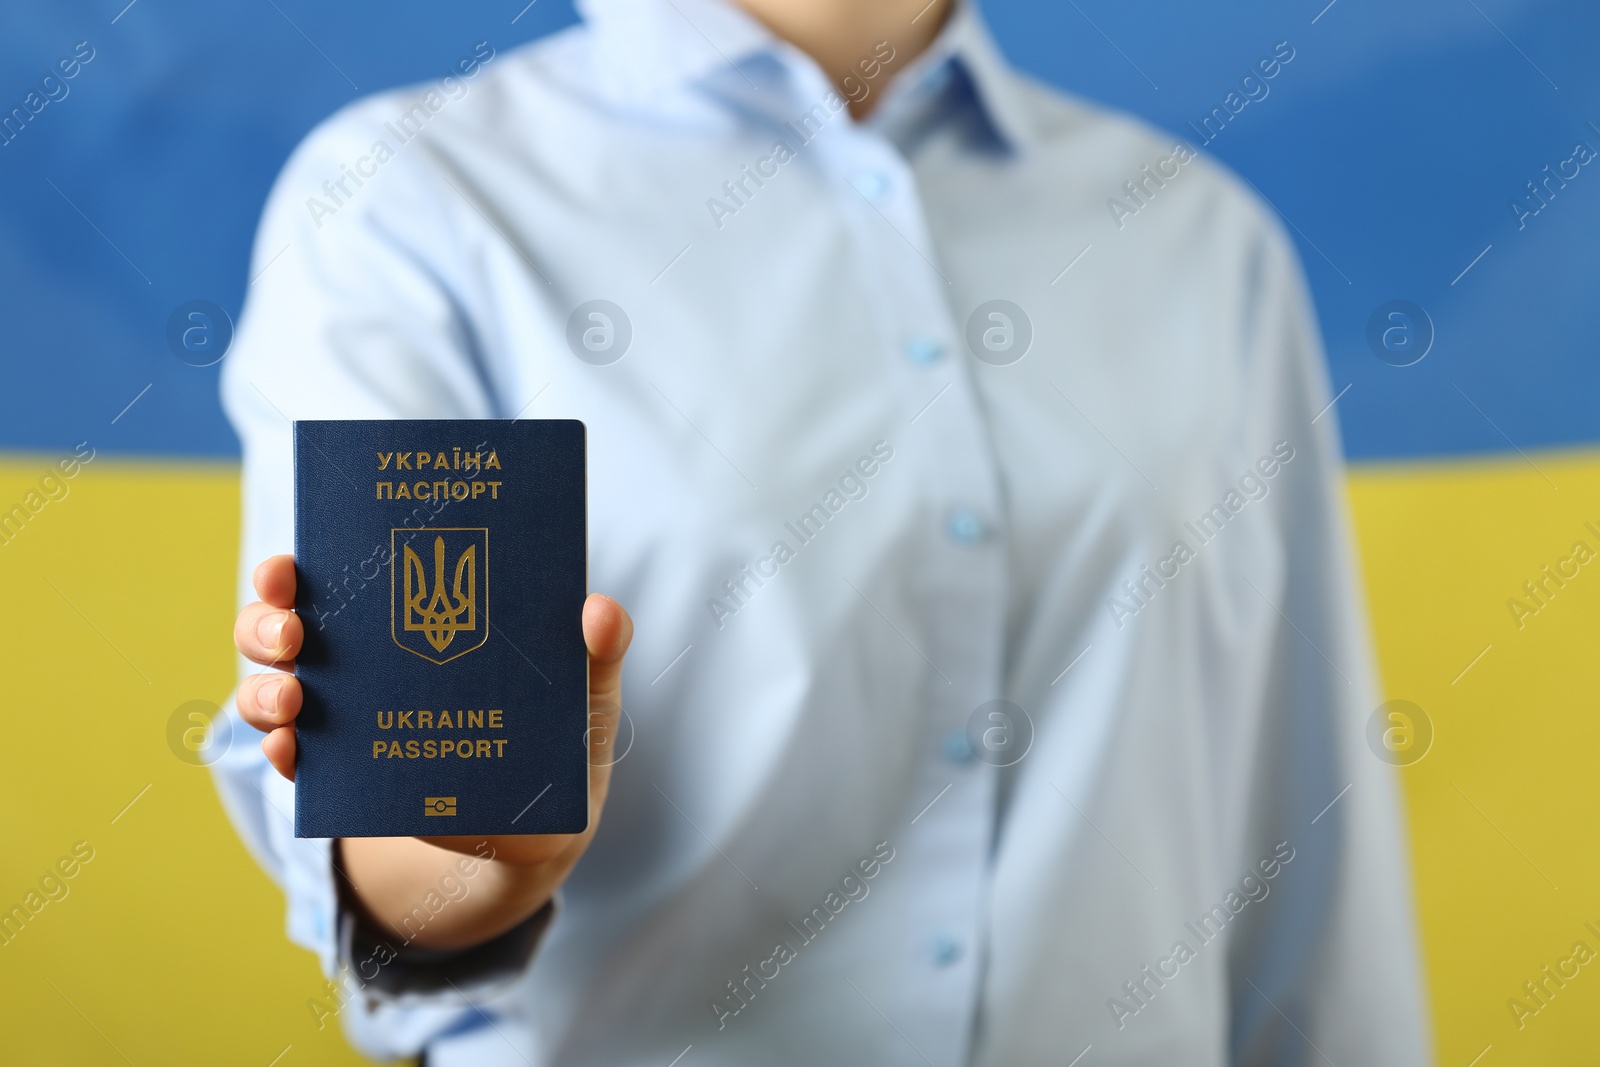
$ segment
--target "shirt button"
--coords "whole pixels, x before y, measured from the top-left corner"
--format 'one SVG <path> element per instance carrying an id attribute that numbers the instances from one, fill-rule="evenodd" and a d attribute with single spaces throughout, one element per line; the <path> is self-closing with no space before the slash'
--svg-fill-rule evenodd
<path id="1" fill-rule="evenodd" d="M 890 182 L 887 176 L 880 171 L 864 171 L 857 175 L 852 184 L 866 199 L 875 204 L 883 202 L 887 197 L 890 190 Z"/>
<path id="2" fill-rule="evenodd" d="M 929 947 L 930 956 L 935 964 L 940 967 L 947 967 L 958 961 L 962 954 L 962 946 L 958 940 L 947 934 L 940 934 L 935 936 L 930 940 Z"/>
<path id="3" fill-rule="evenodd" d="M 932 338 L 925 336 L 917 336 L 908 341 L 906 347 L 906 357 L 917 365 L 930 365 L 938 361 L 943 356 L 943 346 Z"/>
<path id="4" fill-rule="evenodd" d="M 981 516 L 972 508 L 960 507 L 949 512 L 946 523 L 946 532 L 951 539 L 962 545 L 973 545 L 984 539 L 988 532 L 986 524 Z"/>
<path id="5" fill-rule="evenodd" d="M 941 750 L 945 759 L 952 763 L 963 765 L 972 762 L 975 757 L 972 747 L 964 731 L 959 729 L 952 731 L 946 735 L 941 745 Z"/>

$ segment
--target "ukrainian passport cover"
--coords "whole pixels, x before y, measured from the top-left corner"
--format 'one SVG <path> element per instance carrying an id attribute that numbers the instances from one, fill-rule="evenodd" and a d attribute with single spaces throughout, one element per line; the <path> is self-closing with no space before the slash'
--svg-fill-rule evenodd
<path id="1" fill-rule="evenodd" d="M 587 583 L 585 426 L 572 420 L 297 421 L 294 425 L 294 508 L 297 599 L 306 637 L 294 671 L 303 684 L 304 703 L 296 722 L 295 833 L 297 837 L 422 836 L 581 832 L 588 825 L 587 655 L 580 624 Z"/>

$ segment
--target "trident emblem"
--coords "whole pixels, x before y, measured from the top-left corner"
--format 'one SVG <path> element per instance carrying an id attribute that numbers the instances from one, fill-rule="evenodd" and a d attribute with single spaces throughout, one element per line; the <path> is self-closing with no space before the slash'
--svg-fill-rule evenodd
<path id="1" fill-rule="evenodd" d="M 403 648 L 441 664 L 484 644 L 487 634 L 486 603 L 480 611 L 479 596 L 480 588 L 487 597 L 487 529 L 458 528 L 426 531 L 432 536 L 432 571 L 431 584 L 423 557 L 409 544 L 405 544 L 397 557 L 392 555 L 395 580 L 394 614 L 400 615 L 393 637 Z M 440 657 L 455 643 L 459 634 L 463 639 L 452 655 Z M 394 530 L 391 537 L 398 542 L 401 530 Z M 454 564 L 447 566 L 447 558 L 454 554 Z M 482 581 L 479 576 L 480 564 L 483 569 Z"/>

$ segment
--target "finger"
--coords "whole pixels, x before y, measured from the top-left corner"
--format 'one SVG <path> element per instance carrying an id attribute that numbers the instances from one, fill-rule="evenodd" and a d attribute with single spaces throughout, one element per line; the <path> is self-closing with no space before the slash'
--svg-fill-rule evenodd
<path id="1" fill-rule="evenodd" d="M 592 595 L 586 600 L 582 619 L 584 635 L 590 658 L 589 726 L 586 732 L 590 765 L 590 804 L 589 835 L 595 830 L 609 789 L 612 767 L 622 754 L 617 751 L 621 713 L 621 672 L 625 654 L 632 637 L 633 625 L 628 614 L 616 601 L 602 595 Z"/>
<path id="2" fill-rule="evenodd" d="M 234 633 L 234 641 L 239 652 L 255 662 L 265 665 L 288 664 L 298 652 L 303 638 L 303 627 L 297 615 L 261 602 L 246 605 L 237 618 Z"/>
<path id="3" fill-rule="evenodd" d="M 296 578 L 293 555 L 280 554 L 263 561 L 255 570 L 252 577 L 252 584 L 260 600 L 273 607 L 284 609 L 293 608 L 296 590 Z"/>
<path id="4" fill-rule="evenodd" d="M 595 594 L 587 597 L 582 614 L 582 627 L 590 659 L 590 702 L 620 703 L 622 661 L 633 636 L 633 624 L 630 617 L 620 604 L 606 596 Z"/>
<path id="5" fill-rule="evenodd" d="M 288 780 L 293 781 L 295 776 L 295 733 L 291 726 L 283 726 L 272 730 L 261 742 L 262 751 L 275 769 Z"/>
<path id="6" fill-rule="evenodd" d="M 303 691 L 297 677 L 278 671 L 269 671 L 246 677 L 237 689 L 236 702 L 242 719 L 250 725 L 265 732 L 292 723 L 302 706 Z"/>

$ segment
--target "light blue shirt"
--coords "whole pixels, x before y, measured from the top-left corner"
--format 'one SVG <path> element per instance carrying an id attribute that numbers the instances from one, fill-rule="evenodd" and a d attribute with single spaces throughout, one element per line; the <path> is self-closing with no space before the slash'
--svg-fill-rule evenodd
<path id="1" fill-rule="evenodd" d="M 719 0 L 591 0 L 585 25 L 513 52 L 482 45 L 452 79 L 358 102 L 308 137 L 271 193 L 255 249 L 252 290 L 225 373 L 225 401 L 244 444 L 244 568 L 292 546 L 290 418 L 580 418 L 588 424 L 592 586 L 626 604 L 638 624 L 624 679 L 627 720 L 604 824 L 553 908 L 494 945 L 450 960 L 409 955 L 376 966 L 336 899 L 327 843 L 291 837 L 292 790 L 243 738 L 218 765 L 219 786 L 243 836 L 287 891 L 289 936 L 316 952 L 346 992 L 336 1019 L 375 1056 L 429 1051 L 430 1064 L 789 1065 L 1423 1063 L 1429 1047 L 1396 786 L 1365 738 L 1378 694 L 1342 498 L 1335 417 L 1298 262 L 1274 219 L 1217 166 L 1165 136 L 1042 87 L 1006 67 L 974 9 L 963 7 L 914 63 L 883 45 L 837 91 L 810 60 Z M 839 94 L 879 96 L 869 121 L 854 123 Z"/>

